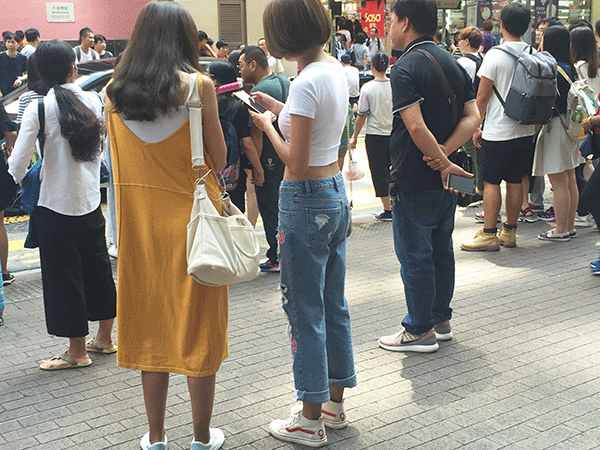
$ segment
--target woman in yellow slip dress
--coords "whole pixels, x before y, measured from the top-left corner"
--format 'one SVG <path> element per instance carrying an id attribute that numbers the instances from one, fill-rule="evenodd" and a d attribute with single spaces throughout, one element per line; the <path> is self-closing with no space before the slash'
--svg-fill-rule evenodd
<path id="1" fill-rule="evenodd" d="M 118 276 L 118 327 L 119 343 L 118 364 L 122 367 L 141 370 L 143 391 L 150 431 L 139 442 L 143 450 L 163 450 L 168 448 L 164 425 L 169 372 L 187 375 L 191 400 L 194 435 L 191 450 L 219 449 L 225 438 L 220 430 L 209 427 L 214 399 L 215 375 L 227 354 L 228 290 L 226 286 L 210 287 L 196 283 L 187 275 L 186 250 L 186 228 L 192 208 L 194 185 L 199 173 L 192 168 L 189 115 L 186 106 L 193 84 L 198 83 L 203 108 L 202 117 L 206 162 L 210 169 L 219 172 L 225 167 L 226 148 L 218 116 L 215 89 L 210 79 L 199 75 L 197 29 L 190 15 L 177 3 L 152 1 L 145 6 L 138 17 L 130 39 L 107 90 L 107 118 L 116 194 L 119 253 Z M 209 175 L 206 182 L 209 196 L 220 199 L 220 189 L 214 177 Z"/>

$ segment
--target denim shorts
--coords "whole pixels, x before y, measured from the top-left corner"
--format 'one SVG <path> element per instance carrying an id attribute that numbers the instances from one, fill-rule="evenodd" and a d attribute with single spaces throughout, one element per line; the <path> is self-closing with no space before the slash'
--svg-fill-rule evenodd
<path id="1" fill-rule="evenodd" d="M 329 387 L 355 387 L 356 381 L 351 336 L 350 317 L 344 293 L 346 237 L 350 222 L 350 211 L 342 177 L 339 173 L 335 177 L 297 181 L 283 181 L 280 186 L 279 205 L 279 233 L 282 306 L 288 315 L 296 399 L 314 403 L 323 403 L 329 400 Z"/>

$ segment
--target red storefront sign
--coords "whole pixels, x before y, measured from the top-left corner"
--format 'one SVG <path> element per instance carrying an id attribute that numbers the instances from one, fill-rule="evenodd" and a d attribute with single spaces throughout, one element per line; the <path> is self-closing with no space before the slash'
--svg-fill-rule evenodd
<path id="1" fill-rule="evenodd" d="M 369 31 L 374 25 L 377 29 L 379 38 L 385 36 L 385 0 L 369 0 L 365 2 L 366 6 L 361 9 L 361 23 L 364 31 L 369 37 Z"/>

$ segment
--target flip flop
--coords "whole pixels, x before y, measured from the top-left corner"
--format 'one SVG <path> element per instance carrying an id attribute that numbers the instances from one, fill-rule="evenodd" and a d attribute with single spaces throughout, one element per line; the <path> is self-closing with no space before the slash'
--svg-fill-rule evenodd
<path id="1" fill-rule="evenodd" d="M 117 352 L 117 346 L 113 344 L 112 348 L 103 349 L 97 346 L 94 339 L 90 339 L 86 344 L 86 348 L 87 352 L 99 353 L 106 354 L 112 354 L 116 352 Z"/>
<path id="2" fill-rule="evenodd" d="M 69 356 L 66 352 L 61 355 L 55 356 L 49 360 L 42 361 L 39 367 L 41 370 L 50 371 L 82 367 L 86 367 L 92 364 L 91 358 L 86 361 L 79 362 Z M 52 361 L 62 360 L 67 364 L 45 367 L 44 364 Z"/>

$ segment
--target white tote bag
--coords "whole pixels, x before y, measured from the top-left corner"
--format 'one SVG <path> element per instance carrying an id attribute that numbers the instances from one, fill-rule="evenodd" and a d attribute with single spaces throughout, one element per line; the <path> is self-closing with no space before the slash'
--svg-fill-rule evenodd
<path id="1" fill-rule="evenodd" d="M 245 215 L 232 203 L 226 193 L 222 199 L 222 214 L 218 213 L 207 192 L 205 181 L 207 176 L 214 176 L 209 172 L 197 180 L 190 222 L 187 227 L 187 252 L 188 274 L 197 282 L 211 286 L 229 285 L 254 279 L 259 273 L 259 259 L 260 247 L 252 225 Z M 202 133 L 201 104 L 198 91 L 198 84 L 194 83 L 193 92 L 188 102 L 193 168 L 200 170 L 205 166 Z"/>

